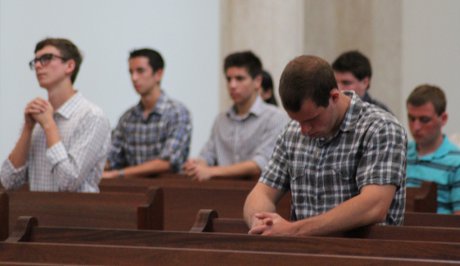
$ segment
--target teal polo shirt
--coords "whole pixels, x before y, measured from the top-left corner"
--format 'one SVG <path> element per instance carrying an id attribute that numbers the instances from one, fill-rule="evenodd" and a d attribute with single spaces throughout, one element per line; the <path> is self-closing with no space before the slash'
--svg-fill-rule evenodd
<path id="1" fill-rule="evenodd" d="M 420 187 L 423 181 L 433 182 L 437 184 L 437 213 L 442 214 L 451 214 L 456 211 L 460 211 L 460 150 L 456 145 L 449 141 L 447 137 L 443 135 L 443 141 L 440 147 L 433 153 L 422 156 L 418 156 L 415 142 L 411 141 L 408 145 L 407 156 L 407 169 L 406 173 L 407 177 L 406 187 Z"/>

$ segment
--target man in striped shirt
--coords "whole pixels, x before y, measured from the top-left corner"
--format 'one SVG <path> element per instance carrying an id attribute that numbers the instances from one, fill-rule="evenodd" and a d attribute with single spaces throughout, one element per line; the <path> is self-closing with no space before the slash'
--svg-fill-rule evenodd
<path id="1" fill-rule="evenodd" d="M 460 214 L 460 149 L 450 141 L 442 132 L 442 128 L 447 122 L 448 116 L 446 110 L 446 98 L 444 92 L 439 88 L 433 85 L 423 84 L 414 89 L 407 99 L 407 107 L 409 128 L 414 139 L 408 146 L 407 167 L 407 187 L 419 187 L 423 181 L 433 182 L 437 184 L 437 212 L 441 214 Z"/>
<path id="2" fill-rule="evenodd" d="M 275 145 L 276 138 L 288 121 L 287 115 L 275 106 L 265 103 L 259 95 L 262 78 L 262 64 L 258 57 L 249 51 L 232 53 L 226 57 L 224 64 L 224 70 L 226 77 L 229 94 L 233 101 L 233 105 L 229 110 L 218 115 L 214 123 L 210 138 L 203 148 L 198 158 L 188 160 L 183 168 L 186 174 L 196 180 L 202 181 L 214 178 L 223 178 L 227 177 L 238 178 L 258 178 L 262 170 L 266 165 Z"/>

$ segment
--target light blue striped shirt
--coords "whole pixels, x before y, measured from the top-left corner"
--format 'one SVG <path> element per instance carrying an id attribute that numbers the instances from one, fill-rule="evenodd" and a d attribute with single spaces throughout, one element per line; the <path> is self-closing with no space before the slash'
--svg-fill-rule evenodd
<path id="1" fill-rule="evenodd" d="M 433 153 L 419 157 L 416 150 L 416 146 L 415 142 L 410 142 L 408 146 L 407 167 L 407 187 L 419 187 L 423 181 L 433 182 L 437 184 L 437 212 L 441 214 L 451 214 L 455 211 L 460 211 L 460 149 L 450 141 L 445 135 L 443 141 L 440 147 Z"/>

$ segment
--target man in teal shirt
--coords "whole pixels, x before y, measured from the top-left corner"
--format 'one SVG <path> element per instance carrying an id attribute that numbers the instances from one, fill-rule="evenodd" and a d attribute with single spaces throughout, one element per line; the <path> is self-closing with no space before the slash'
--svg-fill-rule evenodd
<path id="1" fill-rule="evenodd" d="M 406 101 L 407 106 L 409 127 L 414 140 L 408 144 L 407 159 L 407 187 L 419 187 L 423 181 L 433 182 L 437 184 L 437 212 L 441 214 L 460 214 L 460 149 L 450 141 L 442 132 L 442 127 L 446 124 L 448 117 L 446 110 L 446 98 L 444 92 L 439 88 L 435 86 L 425 84 L 415 88 Z"/>

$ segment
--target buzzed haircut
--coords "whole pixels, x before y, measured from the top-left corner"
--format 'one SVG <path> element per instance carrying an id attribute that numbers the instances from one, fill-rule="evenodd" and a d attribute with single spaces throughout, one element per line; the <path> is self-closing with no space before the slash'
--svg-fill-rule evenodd
<path id="1" fill-rule="evenodd" d="M 261 61 L 253 52 L 249 51 L 245 51 L 241 52 L 238 52 L 230 54 L 225 58 L 224 63 L 224 74 L 228 68 L 233 67 L 242 67 L 246 68 L 249 74 L 253 79 L 258 76 L 262 74 L 262 65 Z"/>
<path id="2" fill-rule="evenodd" d="M 144 49 L 139 49 L 131 51 L 130 54 L 129 59 L 131 59 L 137 57 L 144 57 L 148 58 L 149 64 L 152 69 L 153 74 L 154 73 L 159 70 L 164 68 L 165 64 L 163 59 L 160 53 L 155 50 L 148 48 L 142 48 Z"/>
<path id="3" fill-rule="evenodd" d="M 280 81 L 279 90 L 283 106 L 287 110 L 294 112 L 299 112 L 304 101 L 310 99 L 318 106 L 327 107 L 329 103 L 330 93 L 332 89 L 337 88 L 337 83 L 331 66 L 324 60 L 316 56 L 304 55 L 296 58 L 289 62 L 282 73 Z"/>
<path id="4" fill-rule="evenodd" d="M 433 104 L 436 114 L 437 113 L 438 117 L 446 111 L 447 101 L 443 90 L 438 87 L 434 85 L 427 84 L 423 84 L 416 87 L 411 93 L 407 99 L 406 103 L 417 107 L 425 104 L 429 102 Z"/>
<path id="5" fill-rule="evenodd" d="M 75 63 L 75 68 L 71 76 L 71 81 L 73 85 L 74 82 L 78 74 L 79 70 L 81 64 L 83 59 L 81 54 L 77 46 L 68 39 L 60 38 L 46 38 L 37 43 L 34 51 L 35 53 L 42 49 L 46 46 L 52 46 L 59 50 L 63 61 L 73 60 Z"/>

